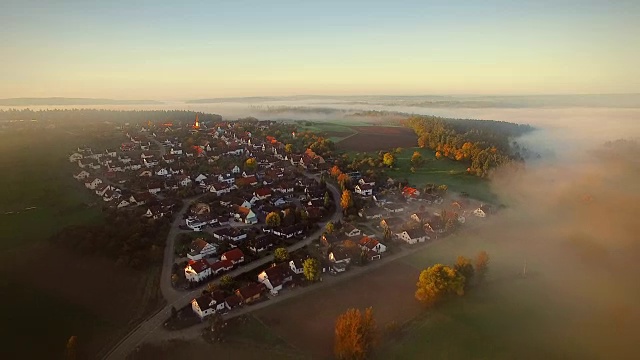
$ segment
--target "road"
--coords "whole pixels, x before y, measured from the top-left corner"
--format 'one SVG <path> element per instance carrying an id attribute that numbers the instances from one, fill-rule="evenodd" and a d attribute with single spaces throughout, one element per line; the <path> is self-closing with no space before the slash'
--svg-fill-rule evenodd
<path id="1" fill-rule="evenodd" d="M 171 307 L 180 308 L 194 298 L 201 294 L 202 288 L 186 292 L 175 289 L 171 283 L 171 277 L 174 260 L 174 244 L 178 234 L 183 231 L 178 228 L 188 208 L 190 203 L 199 197 L 187 199 L 183 206 L 176 215 L 167 237 L 160 283 L 161 292 L 167 303 L 165 307 L 141 323 L 127 335 L 103 358 L 108 359 L 124 359 L 132 351 L 148 339 L 162 338 L 170 331 L 163 329 L 163 323 L 171 315 Z M 301 241 L 288 247 L 289 253 L 309 244 L 321 235 L 328 221 L 336 222 L 342 220 L 342 214 L 339 207 L 341 194 L 333 184 L 326 183 L 331 192 L 336 205 L 334 213 L 329 220 L 319 224 L 320 229 L 311 234 Z M 235 276 L 274 261 L 273 255 L 269 255 L 233 270 L 227 274 Z M 304 175 L 317 180 L 318 176 Z M 216 284 L 219 279 L 213 280 Z"/>

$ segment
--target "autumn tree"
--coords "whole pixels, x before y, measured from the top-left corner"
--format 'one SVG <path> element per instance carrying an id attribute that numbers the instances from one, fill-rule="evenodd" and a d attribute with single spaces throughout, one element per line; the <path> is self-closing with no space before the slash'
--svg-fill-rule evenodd
<path id="1" fill-rule="evenodd" d="M 268 226 L 272 227 L 276 227 L 280 226 L 281 222 L 280 212 L 272 211 L 266 217 L 265 221 Z"/>
<path id="2" fill-rule="evenodd" d="M 464 276 L 456 271 L 455 269 L 445 265 L 440 264 L 436 264 L 422 271 L 420 274 L 415 295 L 416 299 L 428 306 L 432 306 L 451 294 L 463 295 L 465 282 Z"/>
<path id="3" fill-rule="evenodd" d="M 328 190 L 324 195 L 324 205 L 325 209 L 327 209 L 329 208 L 331 204 L 330 199 L 331 199 Z"/>
<path id="4" fill-rule="evenodd" d="M 332 177 L 337 178 L 343 172 L 340 169 L 337 165 L 336 165 L 331 168 L 330 173 Z"/>
<path id="5" fill-rule="evenodd" d="M 257 163 L 255 158 L 250 158 L 245 161 L 245 166 L 249 169 L 253 169 L 255 168 Z"/>
<path id="6" fill-rule="evenodd" d="M 68 340 L 66 345 L 65 354 L 65 359 L 68 360 L 73 360 L 77 359 L 78 354 L 77 353 L 77 336 L 71 336 Z"/>
<path id="7" fill-rule="evenodd" d="M 416 167 L 420 166 L 422 164 L 423 160 L 421 153 L 417 151 L 415 151 L 412 156 L 410 161 L 413 166 Z"/>
<path id="8" fill-rule="evenodd" d="M 220 286 L 225 289 L 230 290 L 234 287 L 235 283 L 235 279 L 230 275 L 228 274 L 224 274 L 220 279 Z"/>
<path id="9" fill-rule="evenodd" d="M 308 281 L 313 282 L 318 281 L 320 277 L 320 264 L 318 260 L 314 258 L 307 258 L 303 263 L 303 273 L 305 277 Z"/>
<path id="10" fill-rule="evenodd" d="M 385 225 L 383 232 L 383 236 L 384 240 L 390 240 L 392 237 L 392 232 L 390 228 L 386 226 Z"/>
<path id="11" fill-rule="evenodd" d="M 285 151 L 288 153 L 292 153 L 293 151 L 293 144 L 289 144 L 291 143 L 285 145 Z"/>
<path id="12" fill-rule="evenodd" d="M 276 262 L 283 262 L 288 260 L 289 259 L 289 255 L 288 250 L 284 247 L 278 247 L 280 248 L 276 248 L 274 252 L 274 258 Z"/>
<path id="13" fill-rule="evenodd" d="M 377 339 L 377 328 L 373 314 L 373 309 L 370 307 L 363 312 L 358 309 L 351 308 L 337 318 L 335 329 L 335 337 L 334 352 L 337 359 L 346 360 L 363 360 L 369 358 Z"/>
<path id="14" fill-rule="evenodd" d="M 349 175 L 343 173 L 339 175 L 338 174 L 337 181 L 343 191 L 347 187 L 351 180 L 351 179 L 349 176 Z"/>
<path id="15" fill-rule="evenodd" d="M 383 162 L 385 166 L 392 167 L 395 163 L 395 157 L 392 153 L 388 152 L 383 155 Z"/>
<path id="16" fill-rule="evenodd" d="M 489 258 L 489 254 L 485 251 L 481 251 L 476 255 L 475 262 L 475 272 L 477 275 L 478 281 L 482 281 L 485 277 L 488 270 Z"/>
<path id="17" fill-rule="evenodd" d="M 465 278 L 465 288 L 468 288 L 471 284 L 475 275 L 475 271 L 470 259 L 466 258 L 463 256 L 458 256 L 458 257 L 454 266 L 454 269 Z"/>
<path id="18" fill-rule="evenodd" d="M 334 223 L 330 221 L 325 226 L 326 231 L 330 234 L 334 232 L 335 227 Z"/>
<path id="19" fill-rule="evenodd" d="M 341 197 L 341 201 L 340 204 L 345 213 L 346 213 L 347 210 L 353 206 L 353 201 L 351 192 L 348 190 L 344 190 Z"/>

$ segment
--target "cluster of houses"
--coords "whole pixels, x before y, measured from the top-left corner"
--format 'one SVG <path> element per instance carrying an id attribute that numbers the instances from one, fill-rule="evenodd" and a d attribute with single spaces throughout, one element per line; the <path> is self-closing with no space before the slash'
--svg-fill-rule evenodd
<path id="1" fill-rule="evenodd" d="M 309 150 L 301 154 L 293 154 L 285 152 L 285 145 L 269 135 L 262 139 L 254 138 L 251 133 L 240 129 L 232 122 L 222 122 L 209 127 L 197 120 L 188 129 L 174 128 L 171 124 L 143 127 L 125 131 L 127 141 L 122 143 L 119 150 L 109 149 L 97 152 L 86 146 L 79 147 L 69 157 L 69 161 L 77 164 L 80 170 L 73 177 L 82 182 L 108 205 L 120 209 L 149 203 L 149 196 L 162 197 L 167 193 L 174 197 L 181 189 L 189 190 L 189 196 L 195 192 L 207 192 L 222 196 L 236 193 L 252 205 L 259 201 L 269 201 L 272 206 L 282 206 L 288 204 L 287 197 L 294 193 L 295 179 L 294 171 L 326 169 L 327 165 L 322 157 Z M 256 223 L 258 219 L 250 206 L 243 206 L 231 216 L 249 224 Z M 185 138 L 195 132 L 199 132 L 196 144 L 186 146 Z M 257 127 L 265 131 L 276 123 L 269 121 L 261 121 Z M 321 209 L 313 206 L 308 212 L 312 215 L 320 215 Z M 151 217 L 165 216 L 162 211 L 152 211 Z M 244 160 L 252 158 L 253 166 L 245 166 Z M 192 228 L 196 230 L 202 227 L 194 220 Z M 228 167 L 220 166 L 221 158 L 225 159 L 224 164 L 231 162 Z M 203 165 L 211 171 L 202 174 Z M 156 144 L 160 151 L 151 149 Z"/>

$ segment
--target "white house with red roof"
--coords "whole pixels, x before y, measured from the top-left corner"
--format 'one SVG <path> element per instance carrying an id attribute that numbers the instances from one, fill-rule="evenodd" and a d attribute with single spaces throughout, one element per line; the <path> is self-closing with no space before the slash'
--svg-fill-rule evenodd
<path id="1" fill-rule="evenodd" d="M 234 265 L 244 262 L 244 255 L 242 251 L 238 248 L 233 249 L 222 254 L 221 259 L 222 260 L 227 260 L 231 261 Z"/>
<path id="2" fill-rule="evenodd" d="M 212 293 L 206 293 L 192 300 L 192 310 L 202 319 L 208 316 L 226 308 L 226 299 L 223 293 L 219 291 L 215 291 Z"/>
<path id="3" fill-rule="evenodd" d="M 185 267 L 184 271 L 185 277 L 187 281 L 194 282 L 198 282 L 202 281 L 208 277 L 212 275 L 211 268 L 206 260 L 201 259 L 196 261 L 190 261 L 188 265 Z"/>

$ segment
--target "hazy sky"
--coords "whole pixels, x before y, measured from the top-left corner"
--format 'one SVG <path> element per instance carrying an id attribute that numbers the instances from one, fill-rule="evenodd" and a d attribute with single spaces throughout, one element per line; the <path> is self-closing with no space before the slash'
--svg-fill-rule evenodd
<path id="1" fill-rule="evenodd" d="M 0 98 L 45 96 L 174 99 L 234 96 L 316 94 L 519 94 L 640 92 L 640 20 L 640 1 L 450 1 L 344 1 L 265 1 L 190 1 L 82 0 L 62 1 L 0 0 Z"/>

